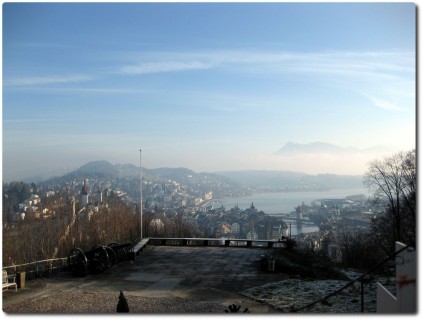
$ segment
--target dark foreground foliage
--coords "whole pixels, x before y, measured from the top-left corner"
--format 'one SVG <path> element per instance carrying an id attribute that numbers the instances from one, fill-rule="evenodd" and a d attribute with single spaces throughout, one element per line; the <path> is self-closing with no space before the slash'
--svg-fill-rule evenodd
<path id="1" fill-rule="evenodd" d="M 241 306 L 239 305 L 233 304 L 228 306 L 228 309 L 225 310 L 225 313 L 236 313 L 240 312 Z M 244 313 L 249 313 L 249 309 L 247 308 L 246 308 L 241 312 Z"/>
<path id="2" fill-rule="evenodd" d="M 348 280 L 349 278 L 344 274 L 335 268 L 335 265 L 327 257 L 303 252 L 295 250 L 275 250 L 272 254 L 273 258 L 275 261 L 275 272 L 285 273 L 292 276 L 298 276 L 303 279 L 321 279 Z"/>

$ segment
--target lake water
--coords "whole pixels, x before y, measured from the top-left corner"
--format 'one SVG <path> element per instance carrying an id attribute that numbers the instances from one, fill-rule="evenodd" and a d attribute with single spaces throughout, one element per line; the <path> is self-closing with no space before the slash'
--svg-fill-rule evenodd
<path id="1" fill-rule="evenodd" d="M 290 213 L 296 210 L 294 209 L 304 202 L 307 206 L 314 202 L 318 202 L 319 199 L 341 199 L 347 196 L 362 194 L 366 196 L 371 196 L 366 188 L 359 189 L 355 188 L 356 189 L 340 189 L 324 191 L 312 191 L 290 192 L 258 193 L 247 196 L 228 198 L 221 200 L 223 206 L 228 210 L 238 205 L 239 209 L 246 209 L 250 207 L 251 203 L 253 203 L 257 210 L 270 214 L 281 213 Z"/>
<path id="2" fill-rule="evenodd" d="M 228 198 L 221 200 L 223 206 L 228 210 L 238 205 L 239 209 L 247 209 L 254 203 L 255 208 L 260 211 L 270 214 L 281 213 L 287 214 L 295 211 L 295 208 L 302 204 L 303 202 L 307 205 L 311 205 L 313 201 L 320 205 L 319 199 L 342 199 L 348 196 L 362 194 L 367 197 L 372 196 L 364 186 L 363 188 L 345 189 L 337 189 L 325 191 L 312 191 L 290 192 L 260 193 L 242 197 Z M 318 231 L 317 226 L 303 226 L 301 230 L 297 230 L 296 225 L 292 224 L 291 229 L 292 235 L 303 233 Z"/>

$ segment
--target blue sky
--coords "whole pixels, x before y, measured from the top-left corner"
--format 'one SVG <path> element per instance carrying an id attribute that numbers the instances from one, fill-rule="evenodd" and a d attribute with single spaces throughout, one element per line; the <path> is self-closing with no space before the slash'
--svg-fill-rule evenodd
<path id="1" fill-rule="evenodd" d="M 3 180 L 20 179 L 38 174 L 61 175 L 91 160 L 107 160 L 113 163 L 139 163 L 139 149 L 143 148 L 143 166 L 150 168 L 163 167 L 187 167 L 196 171 L 255 169 L 289 170 L 313 173 L 363 174 L 368 161 L 382 155 L 359 153 L 342 158 L 338 155 L 279 156 L 274 154 L 287 142 L 308 143 L 317 141 L 361 149 L 382 145 L 396 151 L 413 149 L 416 143 L 416 40 L 415 5 L 411 3 L 145 3 L 43 3 L 4 3 L 3 8 L 3 102 L 2 106 Z"/>

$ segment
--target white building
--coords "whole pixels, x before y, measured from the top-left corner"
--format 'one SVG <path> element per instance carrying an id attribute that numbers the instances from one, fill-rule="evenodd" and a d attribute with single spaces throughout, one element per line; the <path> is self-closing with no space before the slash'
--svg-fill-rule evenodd
<path id="1" fill-rule="evenodd" d="M 102 193 L 100 189 L 100 188 L 99 186 L 96 194 L 96 201 L 99 203 L 97 204 L 101 204 L 103 202 Z"/>
<path id="2" fill-rule="evenodd" d="M 213 193 L 214 192 L 210 191 L 206 193 L 205 192 L 204 199 L 207 200 L 212 200 L 213 198 Z"/>
<path id="3" fill-rule="evenodd" d="M 236 236 L 240 234 L 241 228 L 239 223 L 235 222 L 233 224 L 232 222 L 231 229 L 232 235 Z"/>
<path id="4" fill-rule="evenodd" d="M 257 232 L 253 231 L 251 231 L 247 233 L 247 239 L 250 240 L 256 240 L 258 239 L 258 235 Z"/>

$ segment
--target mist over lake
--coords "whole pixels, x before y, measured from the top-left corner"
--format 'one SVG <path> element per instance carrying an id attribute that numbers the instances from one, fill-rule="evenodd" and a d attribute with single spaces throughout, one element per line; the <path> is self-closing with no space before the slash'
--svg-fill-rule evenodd
<path id="1" fill-rule="evenodd" d="M 240 209 L 245 209 L 250 207 L 251 203 L 253 203 L 257 210 L 262 211 L 269 214 L 282 213 L 286 214 L 295 211 L 296 207 L 304 202 L 306 205 L 310 205 L 312 201 L 316 202 L 321 199 L 341 199 L 347 196 L 362 194 L 366 196 L 371 196 L 367 188 L 363 187 L 363 188 L 337 189 L 322 191 L 310 191 L 288 192 L 255 193 L 247 196 L 222 199 L 222 205 L 227 209 L 234 208 L 237 204 Z"/>

